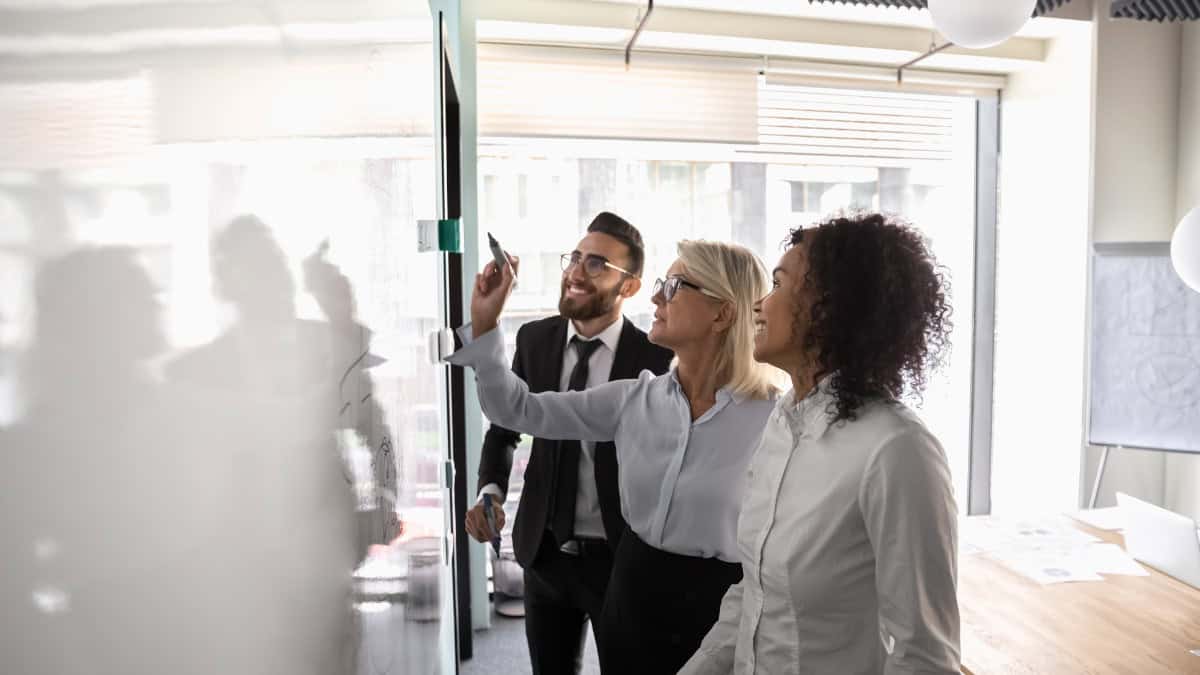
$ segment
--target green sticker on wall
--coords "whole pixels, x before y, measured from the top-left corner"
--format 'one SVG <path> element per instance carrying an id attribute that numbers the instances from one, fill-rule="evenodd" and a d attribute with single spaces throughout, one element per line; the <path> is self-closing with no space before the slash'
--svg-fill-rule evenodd
<path id="1" fill-rule="evenodd" d="M 446 252 L 461 253 L 461 219 L 439 219 L 438 224 L 438 249 Z"/>

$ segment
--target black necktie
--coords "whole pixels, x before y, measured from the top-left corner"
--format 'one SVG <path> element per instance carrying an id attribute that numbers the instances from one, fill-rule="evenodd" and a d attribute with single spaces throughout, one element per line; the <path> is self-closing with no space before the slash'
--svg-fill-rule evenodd
<path id="1" fill-rule="evenodd" d="M 574 534 L 574 524 L 578 477 L 579 452 L 583 451 L 578 440 L 565 440 L 560 443 L 553 514 L 551 520 L 551 528 L 556 540 L 560 543 L 570 540 Z M 599 340 L 584 340 L 576 336 L 571 339 L 570 346 L 576 350 L 578 359 L 570 375 L 568 383 L 568 390 L 575 391 L 586 389 L 589 372 L 589 361 L 596 349 L 603 343 Z"/>

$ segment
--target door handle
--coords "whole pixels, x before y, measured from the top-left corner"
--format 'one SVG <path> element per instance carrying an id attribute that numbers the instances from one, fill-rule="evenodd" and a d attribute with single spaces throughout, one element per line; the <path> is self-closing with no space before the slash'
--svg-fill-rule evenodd
<path id="1" fill-rule="evenodd" d="M 445 359 L 455 352 L 455 342 L 453 330 L 447 327 L 432 331 L 428 337 L 428 357 L 431 364 L 437 365 L 445 363 Z"/>

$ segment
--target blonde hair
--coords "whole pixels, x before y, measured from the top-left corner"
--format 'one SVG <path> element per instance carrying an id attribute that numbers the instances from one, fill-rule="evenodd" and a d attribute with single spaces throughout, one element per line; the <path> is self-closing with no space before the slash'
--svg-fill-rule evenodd
<path id="1" fill-rule="evenodd" d="M 734 311 L 733 323 L 723 336 L 723 342 L 713 365 L 715 372 L 729 376 L 727 385 L 733 392 L 755 399 L 765 399 L 777 394 L 782 373 L 771 366 L 757 362 L 753 356 L 755 329 L 752 306 L 767 294 L 768 285 L 766 268 L 756 255 L 748 249 L 737 244 L 699 240 L 682 240 L 677 247 L 680 262 L 686 270 L 690 279 L 703 288 L 731 304 Z"/>

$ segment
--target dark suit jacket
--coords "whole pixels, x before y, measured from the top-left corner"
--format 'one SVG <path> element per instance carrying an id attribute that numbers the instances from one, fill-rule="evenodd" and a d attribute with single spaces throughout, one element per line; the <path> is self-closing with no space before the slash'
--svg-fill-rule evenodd
<path id="1" fill-rule="evenodd" d="M 534 438 L 513 532 L 515 555 L 521 565 L 527 567 L 534 561 L 548 524 L 559 458 L 558 441 Z M 563 356 L 567 338 L 567 318 L 556 316 L 523 324 L 517 334 L 513 371 L 529 384 L 531 392 L 558 391 L 561 379 Z M 611 369 L 610 380 L 632 379 L 645 369 L 658 374 L 666 372 L 673 357 L 672 352 L 649 342 L 645 333 L 625 318 Z M 620 508 L 615 447 L 612 442 L 601 442 L 595 446 L 594 471 L 603 524 L 607 539 L 614 550 L 626 526 Z M 477 490 L 490 483 L 497 483 L 507 495 L 514 450 L 520 439 L 520 434 L 493 424 L 486 433 L 481 453 Z"/>

